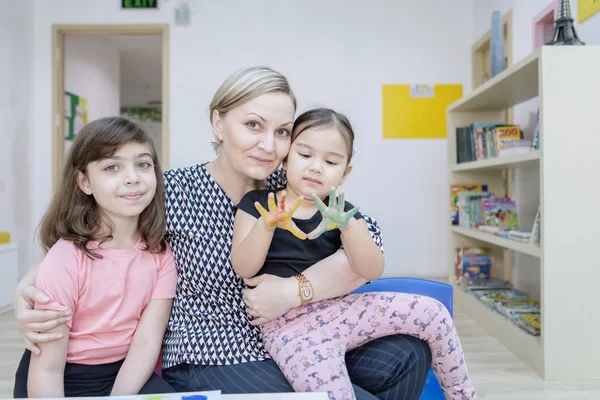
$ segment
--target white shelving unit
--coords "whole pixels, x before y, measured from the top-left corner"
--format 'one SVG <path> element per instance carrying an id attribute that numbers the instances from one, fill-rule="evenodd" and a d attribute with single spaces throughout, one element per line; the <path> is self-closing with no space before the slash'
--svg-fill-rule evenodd
<path id="1" fill-rule="evenodd" d="M 600 379 L 600 347 L 593 344 L 600 333 L 600 280 L 600 215 L 598 211 L 600 201 L 600 46 L 543 46 L 448 107 L 448 171 L 451 184 L 486 183 L 491 193 L 504 194 L 503 170 L 517 168 L 539 168 L 539 193 L 542 219 L 541 228 L 541 246 L 509 240 L 473 229 L 450 226 L 449 280 L 455 283 L 454 248 L 461 246 L 486 246 L 492 248 L 494 257 L 493 276 L 510 279 L 511 259 L 509 250 L 526 254 L 540 260 L 541 335 L 537 337 L 528 334 L 501 315 L 491 310 L 460 288 L 455 288 L 456 307 L 467 313 L 542 377 L 549 380 Z M 456 164 L 456 128 L 468 125 L 476 121 L 506 121 L 506 109 L 536 97 L 540 102 L 541 149 L 530 153 L 466 163 Z"/>
<path id="2" fill-rule="evenodd" d="M 12 298 L 17 284 L 18 278 L 17 249 L 17 246 L 14 242 L 7 244 L 0 244 L 0 312 L 6 311 L 12 307 Z"/>

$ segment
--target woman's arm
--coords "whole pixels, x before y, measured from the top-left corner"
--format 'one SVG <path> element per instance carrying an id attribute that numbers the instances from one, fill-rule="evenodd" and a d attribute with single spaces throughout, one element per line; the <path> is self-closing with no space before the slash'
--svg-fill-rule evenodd
<path id="1" fill-rule="evenodd" d="M 347 228 L 341 231 L 341 239 L 344 250 L 348 257 L 350 265 L 356 274 L 365 279 L 371 280 L 379 278 L 383 272 L 384 268 L 384 258 L 379 249 L 370 236 L 368 229 L 363 220 L 351 219 Z"/>
<path id="2" fill-rule="evenodd" d="M 274 233 L 274 229 L 269 229 L 266 225 L 262 216 L 258 219 L 240 209 L 236 213 L 230 258 L 234 271 L 243 278 L 250 278 L 256 275 L 264 264 Z"/>
<path id="3" fill-rule="evenodd" d="M 244 300 L 248 308 L 248 313 L 256 318 L 252 323 L 256 325 L 264 323 L 272 319 L 279 317 L 292 308 L 300 305 L 298 281 L 294 278 L 281 278 L 270 275 L 261 275 L 245 282 L 250 286 L 255 286 L 255 289 L 244 289 Z M 313 302 L 345 295 L 360 287 L 369 281 L 355 274 L 351 266 L 347 255 L 343 250 L 339 251 L 311 266 L 303 273 L 313 286 Z M 373 241 L 378 247 L 383 255 L 383 238 L 376 220 L 363 213 L 363 218 Z"/>
<path id="4" fill-rule="evenodd" d="M 141 389 L 149 379 L 155 368 L 160 351 L 172 304 L 172 299 L 157 299 L 149 302 L 142 314 L 126 358 L 118 373 L 110 396 L 127 395 L 137 395 Z"/>
<path id="5" fill-rule="evenodd" d="M 31 356 L 28 375 L 27 388 L 29 397 L 61 398 L 65 396 L 64 391 L 64 372 L 66 361 L 70 328 L 65 324 L 60 326 L 49 331 L 49 333 L 62 335 L 62 339 L 47 343 L 40 344 L 42 352 L 38 355 L 32 354 Z"/>

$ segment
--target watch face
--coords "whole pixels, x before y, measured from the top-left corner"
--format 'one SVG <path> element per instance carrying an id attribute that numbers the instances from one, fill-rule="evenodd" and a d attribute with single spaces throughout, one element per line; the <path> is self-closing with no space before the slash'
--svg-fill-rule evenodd
<path id="1" fill-rule="evenodd" d="M 306 299 L 312 297 L 312 290 L 311 286 L 307 285 L 302 288 L 302 297 Z"/>

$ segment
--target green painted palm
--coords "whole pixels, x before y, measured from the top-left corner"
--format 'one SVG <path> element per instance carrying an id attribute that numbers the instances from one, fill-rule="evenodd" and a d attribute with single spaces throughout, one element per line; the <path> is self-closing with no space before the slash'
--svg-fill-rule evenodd
<path id="1" fill-rule="evenodd" d="M 313 194 L 312 198 L 321 214 L 322 214 L 323 220 L 315 230 L 308 234 L 308 239 L 313 239 L 317 238 L 327 231 L 338 229 L 345 229 L 348 225 L 350 220 L 358 211 L 360 207 L 355 207 L 345 213 L 345 205 L 344 192 L 340 193 L 339 201 L 335 195 L 334 188 L 330 188 L 330 192 L 328 206 L 325 205 L 320 198 Z"/>

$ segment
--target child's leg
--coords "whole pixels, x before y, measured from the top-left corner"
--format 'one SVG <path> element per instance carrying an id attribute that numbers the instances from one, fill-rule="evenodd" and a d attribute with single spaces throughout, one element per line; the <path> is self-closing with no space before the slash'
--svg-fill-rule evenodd
<path id="1" fill-rule="evenodd" d="M 433 360 L 432 367 L 439 381 L 447 399 L 476 399 L 475 390 L 469 377 L 458 335 L 451 317 L 448 311 L 443 304 L 433 298 L 402 293 L 380 292 L 345 296 L 346 302 L 352 304 L 345 312 L 341 322 L 346 328 L 345 332 L 348 336 L 348 350 L 358 347 L 367 342 L 383 336 L 395 334 L 402 334 L 411 335 L 427 342 L 431 348 Z"/>
<path id="2" fill-rule="evenodd" d="M 347 348 L 347 338 L 341 335 L 339 327 L 336 332 L 330 329 L 334 324 L 325 321 L 337 320 L 340 315 L 338 300 L 326 300 L 304 307 L 300 307 L 280 318 L 262 326 L 263 339 L 266 349 L 291 384 L 295 391 L 300 392 L 328 391 L 330 399 L 341 400 L 352 400 L 356 399 L 352 384 L 348 376 L 345 361 L 345 355 Z"/>

